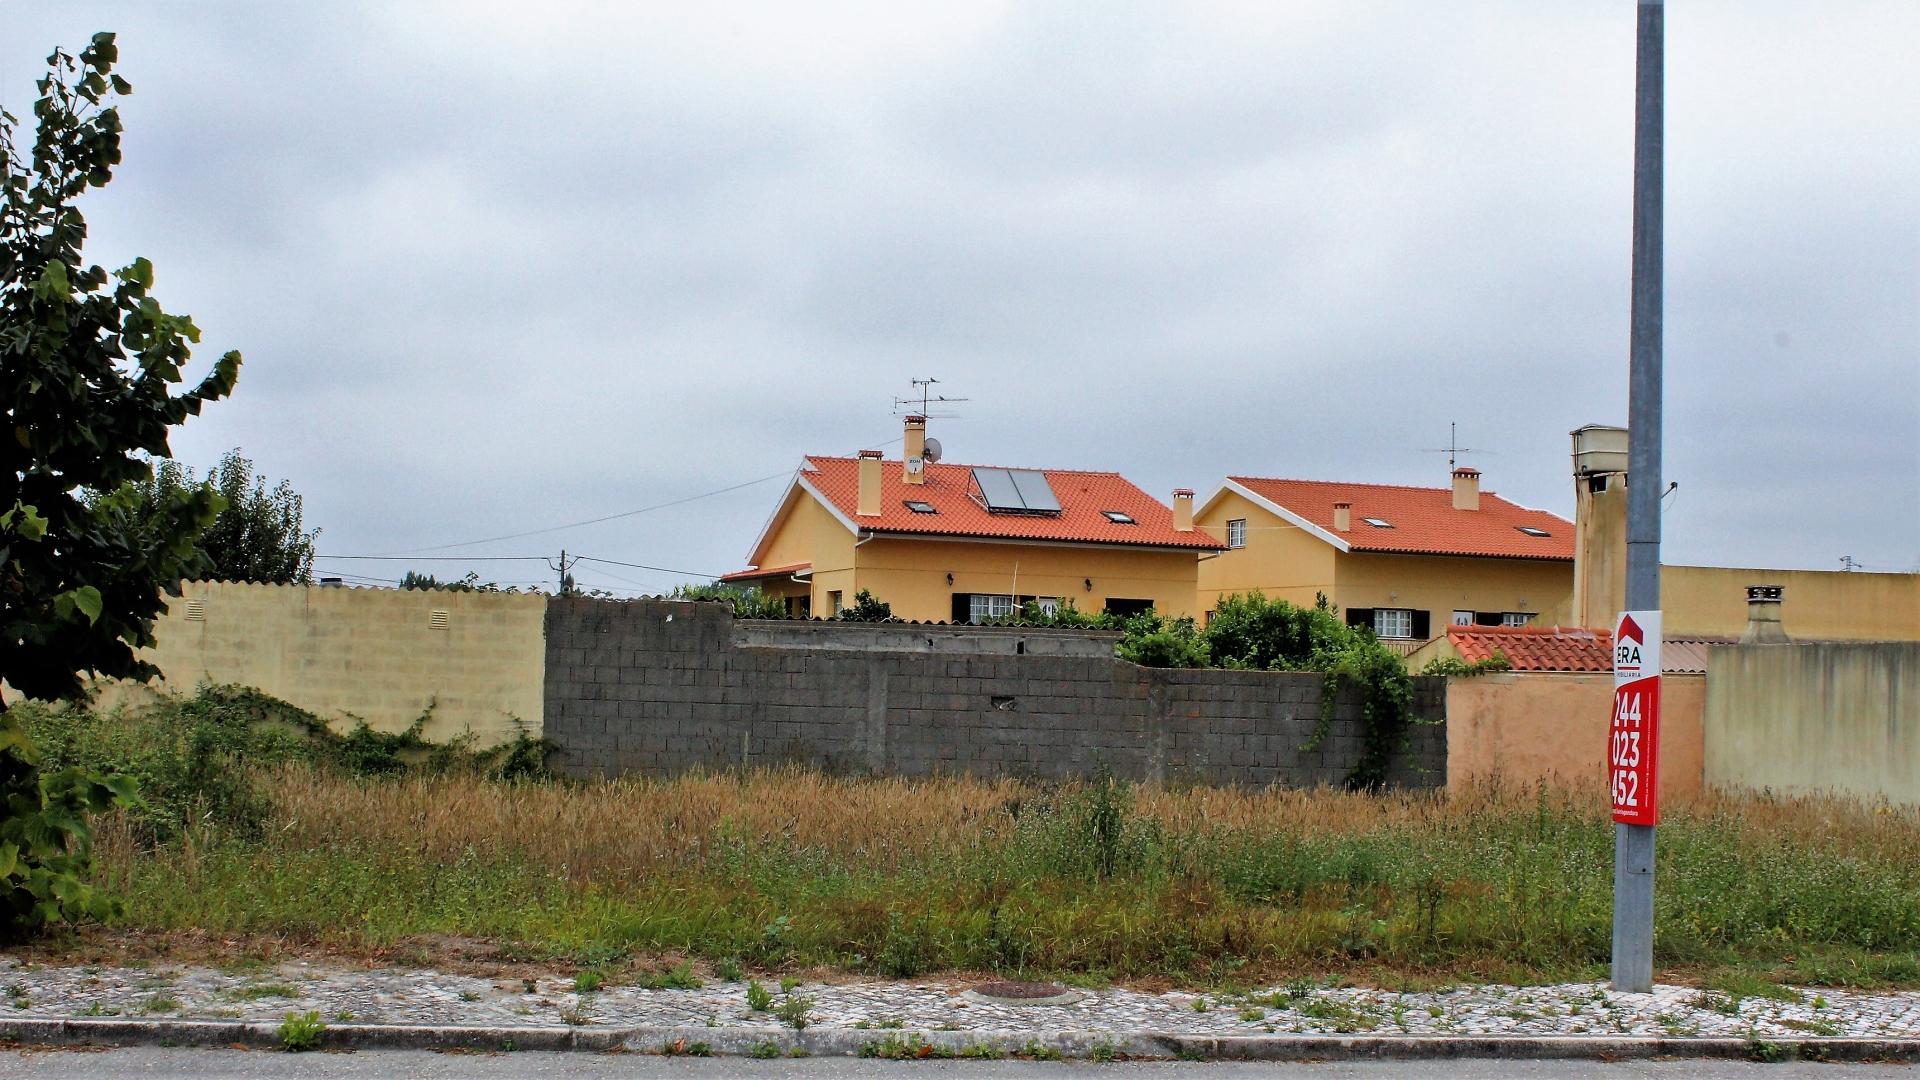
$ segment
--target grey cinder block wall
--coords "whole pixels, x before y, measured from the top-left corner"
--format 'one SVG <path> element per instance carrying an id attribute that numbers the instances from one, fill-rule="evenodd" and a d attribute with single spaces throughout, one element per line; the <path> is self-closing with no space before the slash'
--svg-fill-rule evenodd
<path id="1" fill-rule="evenodd" d="M 1115 660 L 1110 634 L 737 622 L 718 604 L 554 598 L 546 612 L 545 735 L 561 747 L 555 765 L 572 775 L 668 775 L 688 770 L 797 763 L 846 774 L 963 774 L 1055 778 L 1091 775 L 1103 766 L 1118 776 L 1144 781 L 1299 786 L 1342 783 L 1360 754 L 1361 695 L 1342 691 L 1328 738 L 1304 751 L 1320 713 L 1322 678 L 1311 673 L 1147 669 Z M 1445 783 L 1445 740 L 1441 726 L 1415 726 L 1390 778 L 1401 787 L 1439 787 Z M 1444 680 L 1416 679 L 1416 716 L 1444 719 Z"/>

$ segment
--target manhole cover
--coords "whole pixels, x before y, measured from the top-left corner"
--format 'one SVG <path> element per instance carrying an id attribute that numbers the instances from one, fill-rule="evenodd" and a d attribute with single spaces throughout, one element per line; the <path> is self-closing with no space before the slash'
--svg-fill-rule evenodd
<path id="1" fill-rule="evenodd" d="M 1035 982 L 1003 982 L 981 984 L 968 991 L 965 996 L 991 1004 L 1024 1006 L 1043 1005 L 1067 1005 L 1077 1003 L 1085 997 L 1084 993 L 1055 983 Z"/>

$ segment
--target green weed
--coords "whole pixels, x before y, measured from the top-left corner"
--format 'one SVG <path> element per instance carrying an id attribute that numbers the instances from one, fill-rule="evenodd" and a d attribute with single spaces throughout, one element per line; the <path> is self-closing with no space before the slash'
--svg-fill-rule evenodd
<path id="1" fill-rule="evenodd" d="M 309 1011 L 304 1013 L 288 1012 L 278 1032 L 282 1048 L 288 1052 L 303 1052 L 318 1049 L 321 1037 L 327 1026 L 316 1011 Z"/>

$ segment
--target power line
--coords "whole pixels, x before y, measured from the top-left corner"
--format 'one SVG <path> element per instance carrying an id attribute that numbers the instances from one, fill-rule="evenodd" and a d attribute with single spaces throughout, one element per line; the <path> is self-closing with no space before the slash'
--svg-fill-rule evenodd
<path id="1" fill-rule="evenodd" d="M 417 556 L 395 555 L 348 555 L 316 554 L 315 559 L 378 561 L 399 561 L 403 562 L 424 561 L 489 562 L 506 561 L 548 561 L 548 556 Z"/>
<path id="2" fill-rule="evenodd" d="M 740 490 L 777 479 L 794 475 L 795 470 L 790 469 L 725 487 L 631 510 L 580 521 L 482 539 L 416 548 L 394 553 L 394 557 L 411 553 L 439 551 L 547 534 L 640 515 Z M 871 445 L 889 445 L 900 440 L 905 436 L 900 436 Z"/>
<path id="3" fill-rule="evenodd" d="M 576 556 L 577 560 L 587 562 L 626 567 L 685 576 L 719 578 L 719 574 L 664 567 L 584 556 Z"/>

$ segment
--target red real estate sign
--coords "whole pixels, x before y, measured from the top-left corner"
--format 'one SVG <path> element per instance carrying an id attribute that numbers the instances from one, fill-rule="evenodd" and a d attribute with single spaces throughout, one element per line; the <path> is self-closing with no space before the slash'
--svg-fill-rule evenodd
<path id="1" fill-rule="evenodd" d="M 1650 826 L 1657 825 L 1657 770 L 1661 669 L 1661 618 L 1658 610 L 1622 612 L 1613 635 L 1615 691 L 1608 750 L 1608 772 L 1613 819 L 1619 823 Z"/>

